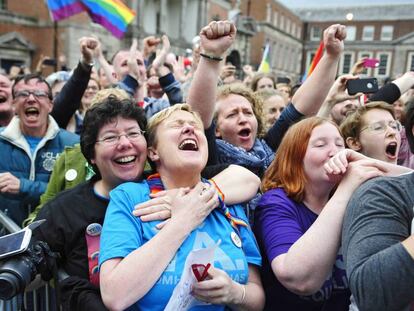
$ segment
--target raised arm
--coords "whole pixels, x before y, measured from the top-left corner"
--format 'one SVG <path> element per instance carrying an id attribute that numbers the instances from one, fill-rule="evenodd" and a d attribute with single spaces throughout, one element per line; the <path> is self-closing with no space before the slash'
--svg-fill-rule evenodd
<path id="1" fill-rule="evenodd" d="M 97 45 L 95 49 L 94 48 L 94 53 L 93 55 L 95 59 L 103 70 L 110 84 L 115 84 L 118 82 L 116 78 L 115 77 L 113 68 L 108 62 L 103 54 L 101 41 L 97 40 Z"/>
<path id="2" fill-rule="evenodd" d="M 152 66 L 155 70 L 157 74 L 160 86 L 161 86 L 168 98 L 170 105 L 172 105 L 183 102 L 183 99 L 180 82 L 176 80 L 174 75 L 166 65 L 165 67 L 165 61 L 170 49 L 170 43 L 168 38 L 165 34 L 162 37 L 162 48 L 153 62 Z"/>
<path id="3" fill-rule="evenodd" d="M 216 187 L 217 192 L 221 191 L 224 195 L 224 202 L 228 205 L 239 204 L 250 200 L 256 195 L 260 184 L 260 180 L 257 175 L 245 168 L 237 165 L 231 165 L 212 178 L 214 186 Z M 144 222 L 163 219 L 169 219 L 171 216 L 171 208 L 170 206 L 176 193 L 167 191 L 162 193 L 158 193 L 153 199 L 135 206 L 134 215 L 138 217 Z M 162 228 L 164 224 L 158 226 L 158 228 Z"/>
<path id="4" fill-rule="evenodd" d="M 390 104 L 392 104 L 411 88 L 414 86 L 414 71 L 410 71 L 390 83 L 383 86 L 378 92 L 374 94 L 370 97 L 370 101 L 384 101 Z"/>
<path id="5" fill-rule="evenodd" d="M 200 61 L 196 70 L 189 92 L 187 103 L 191 106 L 193 110 L 198 112 L 201 116 L 205 129 L 210 126 L 213 118 L 217 87 L 220 71 L 220 61 L 223 57 L 225 53 L 235 40 L 236 32 L 236 28 L 233 23 L 226 21 L 222 21 L 216 22 L 214 21 L 200 31 L 201 45 L 201 53 Z"/>
<path id="6" fill-rule="evenodd" d="M 260 185 L 260 178 L 255 174 L 243 167 L 236 165 L 231 165 L 226 169 L 224 170 L 213 178 L 213 179 L 216 184 L 225 195 L 225 203 L 229 205 L 237 204 L 248 201 L 256 195 Z"/>
<path id="7" fill-rule="evenodd" d="M 97 46 L 98 42 L 95 38 L 89 37 L 82 37 L 79 42 L 81 53 L 81 59 L 79 63 L 71 77 L 63 87 L 60 93 L 54 100 L 53 108 L 51 114 L 61 128 L 66 128 L 72 116 L 79 107 L 80 105 L 81 99 L 87 87 L 90 77 L 93 64 L 93 56 L 94 50 Z"/>
<path id="8" fill-rule="evenodd" d="M 317 114 L 319 117 L 329 118 L 331 110 L 335 105 L 346 100 L 358 98 L 360 96 L 364 94 L 358 93 L 354 95 L 349 95 L 347 92 L 346 85 L 349 80 L 359 79 L 358 77 L 350 74 L 346 74 L 348 75 L 343 75 L 337 78 L 329 91 L 327 96 L 319 110 Z"/>
<path id="9" fill-rule="evenodd" d="M 334 83 L 340 57 L 345 45 L 343 42 L 346 36 L 346 28 L 342 25 L 336 24 L 330 26 L 324 31 L 323 40 L 325 48 L 325 52 L 312 74 L 308 77 L 292 98 L 292 103 L 298 111 L 306 116 L 310 116 L 316 114 L 326 97 L 333 83 Z"/>
<path id="10" fill-rule="evenodd" d="M 414 86 L 414 71 L 408 71 L 402 76 L 391 82 L 396 85 L 400 91 L 401 94 L 403 94 L 408 91 L 408 90 Z"/>
<path id="11" fill-rule="evenodd" d="M 142 42 L 143 44 L 143 50 L 142 50 L 145 63 L 146 67 L 150 65 L 149 61 L 151 57 L 152 54 L 155 53 L 158 45 L 161 41 L 161 39 L 154 36 L 147 36 L 149 37 L 145 37 Z"/>

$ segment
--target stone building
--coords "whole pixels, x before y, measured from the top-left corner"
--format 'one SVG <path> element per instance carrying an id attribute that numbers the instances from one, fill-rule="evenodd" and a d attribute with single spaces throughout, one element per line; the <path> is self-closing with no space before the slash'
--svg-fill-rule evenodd
<path id="1" fill-rule="evenodd" d="M 304 9 L 295 11 L 305 23 L 304 54 L 303 68 L 307 68 L 313 57 L 322 35 L 323 29 L 334 23 L 340 23 L 347 26 L 347 38 L 345 44 L 345 50 L 338 70 L 338 74 L 348 73 L 356 61 L 363 57 L 375 58 L 379 60 L 379 67 L 367 70 L 366 74 L 375 76 L 382 79 L 399 75 L 409 70 L 414 70 L 414 14 L 414 4 L 396 5 L 380 5 L 331 8 Z"/>
<path id="2" fill-rule="evenodd" d="M 232 59 L 236 59 L 239 66 L 248 63 L 255 67 L 259 66 L 266 43 L 270 45 L 270 63 L 272 72 L 278 76 L 289 76 L 294 81 L 300 78 L 310 63 L 322 36 L 323 29 L 334 23 L 342 23 L 348 26 L 348 36 L 344 55 L 341 60 L 338 74 L 347 73 L 356 60 L 364 56 L 374 57 L 380 59 L 380 67 L 366 72 L 383 78 L 400 74 L 408 70 L 414 70 L 414 5 L 381 5 L 357 7 L 330 7 L 290 10 L 276 0 L 123 0 L 127 5 L 137 12 L 137 16 L 129 27 L 124 39 L 118 40 L 102 27 L 91 23 L 89 18 L 84 12 L 55 24 L 51 20 L 44 0 L 0 0 L 0 66 L 7 71 L 14 64 L 34 67 L 42 54 L 56 57 L 65 53 L 70 68 L 75 67 L 80 55 L 78 41 L 81 36 L 96 35 L 104 44 L 104 52 L 109 59 L 117 49 L 129 47 L 132 37 L 141 39 L 148 35 L 167 34 L 172 44 L 172 50 L 181 55 L 192 46 L 192 41 L 202 27 L 212 20 L 230 19 L 236 23 L 238 30 L 237 40 L 232 49 Z"/>
<path id="3" fill-rule="evenodd" d="M 65 54 L 68 60 L 68 66 L 72 68 L 76 65 L 80 55 L 78 43 L 78 39 L 83 36 L 92 35 L 97 36 L 103 43 L 104 52 L 109 60 L 117 49 L 129 47 L 132 37 L 142 39 L 148 35 L 167 34 L 170 39 L 173 52 L 184 54 L 186 49 L 191 48 L 193 39 L 202 27 L 212 20 L 233 18 L 239 29 L 238 41 L 235 45 L 234 49 L 239 59 L 248 62 L 250 54 L 249 38 L 254 34 L 254 26 L 250 25 L 251 20 L 240 17 L 237 9 L 238 1 L 216 0 L 125 0 L 126 4 L 138 14 L 131 24 L 123 40 L 117 40 L 109 32 L 99 25 L 91 23 L 86 13 L 82 13 L 56 23 L 52 22 L 44 0 L 0 0 L 0 66 L 7 72 L 11 65 L 25 65 L 34 68 L 41 55 L 46 55 L 56 58 L 61 54 Z"/>
<path id="4" fill-rule="evenodd" d="M 250 1 L 243 1 L 243 11 L 246 16 L 251 16 L 256 22 L 257 28 L 257 32 L 251 41 L 251 52 L 250 63 L 257 68 L 261 61 L 264 48 L 268 43 L 270 46 L 270 65 L 273 73 L 277 76 L 288 76 L 294 81 L 298 79 L 302 71 L 301 65 L 302 61 L 302 48 L 303 44 L 302 39 L 303 23 L 299 17 L 293 12 L 275 0 L 258 0 Z"/>

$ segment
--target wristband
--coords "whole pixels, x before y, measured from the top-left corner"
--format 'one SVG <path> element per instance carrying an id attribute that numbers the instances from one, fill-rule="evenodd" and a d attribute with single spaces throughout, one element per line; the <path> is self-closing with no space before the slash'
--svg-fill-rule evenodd
<path id="1" fill-rule="evenodd" d="M 218 186 L 214 180 L 214 178 L 213 180 L 212 178 L 208 180 L 210 183 L 211 184 L 214 186 L 218 193 L 219 199 L 220 201 L 224 202 L 225 198 L 225 195 L 224 194 Z"/>
<path id="2" fill-rule="evenodd" d="M 201 56 L 208 59 L 216 61 L 221 61 L 224 59 L 221 57 L 217 57 L 212 55 L 208 55 L 203 53 L 200 53 L 200 57 Z"/>
<path id="3" fill-rule="evenodd" d="M 82 58 L 81 58 L 80 62 L 84 69 L 85 68 L 87 70 L 91 70 L 92 68 L 95 64 L 96 63 L 92 60 L 93 61 L 89 63 L 87 62 Z"/>

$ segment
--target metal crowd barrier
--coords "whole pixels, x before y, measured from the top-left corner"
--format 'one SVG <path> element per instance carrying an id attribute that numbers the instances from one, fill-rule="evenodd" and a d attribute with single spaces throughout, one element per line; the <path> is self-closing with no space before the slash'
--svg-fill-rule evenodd
<path id="1" fill-rule="evenodd" d="M 17 311 L 21 310 L 34 311 L 57 311 L 54 302 L 54 297 L 53 290 L 50 285 L 46 283 L 41 287 L 35 290 L 27 291 L 23 294 L 13 298 L 9 300 L 4 301 L 0 300 L 0 310 L 9 311 Z"/>
<path id="2" fill-rule="evenodd" d="M 48 283 L 42 282 L 38 276 L 28 287 L 24 293 L 16 296 L 9 300 L 0 300 L 0 311 L 18 311 L 22 310 L 29 311 L 57 311 L 56 309 L 54 289 Z M 12 233 L 21 230 L 19 226 L 5 214 L 0 210 L 0 227 L 5 228 L 7 232 Z"/>

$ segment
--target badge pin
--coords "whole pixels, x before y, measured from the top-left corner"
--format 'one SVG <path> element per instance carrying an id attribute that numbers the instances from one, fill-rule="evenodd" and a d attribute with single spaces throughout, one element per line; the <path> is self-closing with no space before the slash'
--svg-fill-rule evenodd
<path id="1" fill-rule="evenodd" d="M 239 248 L 241 248 L 242 244 L 242 242 L 240 238 L 236 232 L 232 231 L 230 235 L 232 241 L 235 245 L 236 246 Z"/>
<path id="2" fill-rule="evenodd" d="M 88 225 L 86 229 L 86 233 L 90 236 L 97 236 L 101 234 L 102 229 L 102 225 L 101 225 L 98 223 L 92 223 Z"/>
<path id="3" fill-rule="evenodd" d="M 65 174 L 65 179 L 68 181 L 72 181 L 76 179 L 77 175 L 77 171 L 74 169 L 69 169 Z"/>

